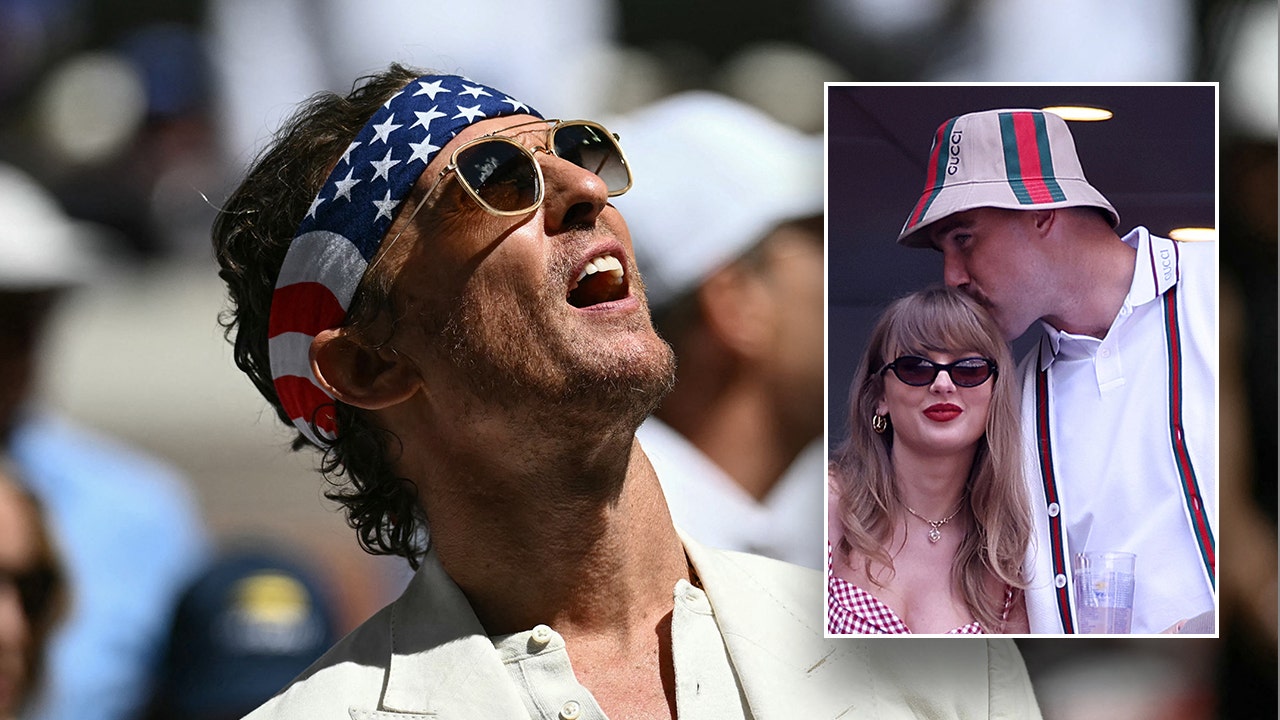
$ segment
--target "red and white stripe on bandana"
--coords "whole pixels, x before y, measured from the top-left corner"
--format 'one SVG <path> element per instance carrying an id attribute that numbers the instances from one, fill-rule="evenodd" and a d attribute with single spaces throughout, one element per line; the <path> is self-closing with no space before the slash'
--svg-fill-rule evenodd
<path id="1" fill-rule="evenodd" d="M 268 331 L 270 364 L 277 396 L 296 428 L 310 441 L 319 446 L 336 438 L 337 426 L 333 399 L 317 382 L 310 365 L 310 346 L 317 332 L 341 326 L 357 287 L 403 202 L 427 165 L 446 144 L 464 128 L 480 120 L 519 113 L 542 117 L 537 111 L 495 89 L 455 75 L 425 75 L 408 84 L 374 113 L 337 162 L 300 224 L 284 260 L 272 299 Z"/>

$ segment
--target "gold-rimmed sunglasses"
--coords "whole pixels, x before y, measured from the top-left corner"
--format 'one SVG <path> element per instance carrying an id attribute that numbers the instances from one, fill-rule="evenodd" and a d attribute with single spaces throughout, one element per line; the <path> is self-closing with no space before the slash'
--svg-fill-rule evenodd
<path id="1" fill-rule="evenodd" d="M 471 140 L 454 150 L 447 165 L 422 200 L 431 196 L 450 172 L 456 173 L 465 191 L 487 212 L 500 216 L 522 215 L 537 210 L 544 198 L 544 177 L 534 154 L 538 151 L 548 152 L 595 174 L 604 181 L 610 197 L 621 195 L 631 187 L 632 175 L 616 136 L 598 123 L 585 120 L 564 120 L 552 119 L 521 123 Z M 545 146 L 529 148 L 507 134 L 518 127 L 550 123 Z"/>

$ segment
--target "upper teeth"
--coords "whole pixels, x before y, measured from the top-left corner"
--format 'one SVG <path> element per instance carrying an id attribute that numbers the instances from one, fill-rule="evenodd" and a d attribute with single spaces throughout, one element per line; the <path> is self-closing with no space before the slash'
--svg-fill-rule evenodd
<path id="1" fill-rule="evenodd" d="M 625 274 L 622 263 L 616 258 L 611 255 L 607 254 L 596 258 L 588 262 L 577 278 L 575 282 L 579 282 L 587 276 L 599 272 L 609 272 L 613 274 L 615 281 L 620 280 Z"/>

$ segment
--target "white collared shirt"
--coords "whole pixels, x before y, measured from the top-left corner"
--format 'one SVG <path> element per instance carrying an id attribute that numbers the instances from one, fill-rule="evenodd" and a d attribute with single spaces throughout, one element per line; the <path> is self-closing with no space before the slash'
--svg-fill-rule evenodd
<path id="1" fill-rule="evenodd" d="M 1217 248 L 1211 244 L 1182 244 L 1152 236 L 1140 226 L 1123 239 L 1137 250 L 1135 273 L 1123 306 L 1103 339 L 1061 332 L 1045 324 L 1046 338 L 1022 361 L 1024 423 L 1029 439 L 1039 438 L 1035 415 L 1037 370 L 1048 368 L 1050 446 L 1056 478 L 1057 504 L 1048 497 L 1037 458 L 1027 479 L 1037 513 L 1038 557 L 1029 604 L 1034 632 L 1062 632 L 1061 628 L 1037 627 L 1037 607 L 1060 586 L 1070 590 L 1070 557 L 1082 551 L 1123 551 L 1137 554 L 1132 633 L 1158 633 L 1183 619 L 1214 609 L 1214 592 L 1202 545 L 1196 534 L 1172 440 L 1170 328 L 1166 320 L 1165 294 L 1176 290 L 1181 369 L 1181 426 L 1212 538 L 1217 537 Z M 1066 576 L 1045 565 L 1045 553 L 1052 553 L 1047 527 L 1060 513 L 1066 536 Z M 1031 442 L 1029 452 L 1038 453 L 1039 443 Z"/>
<path id="2" fill-rule="evenodd" d="M 796 459 L 763 500 L 756 500 L 709 458 L 679 433 L 655 417 L 649 417 L 639 428 L 637 436 L 659 478 L 675 524 L 697 540 L 712 547 L 754 553 L 815 569 L 823 567 L 823 528 L 821 523 L 825 486 L 825 452 L 821 440 L 814 440 Z"/>

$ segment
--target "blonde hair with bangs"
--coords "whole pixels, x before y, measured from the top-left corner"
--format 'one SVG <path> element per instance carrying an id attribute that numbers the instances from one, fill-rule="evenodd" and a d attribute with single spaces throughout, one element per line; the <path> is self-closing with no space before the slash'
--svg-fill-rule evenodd
<path id="1" fill-rule="evenodd" d="M 871 420 L 885 391 L 882 368 L 897 357 L 909 354 L 976 352 L 997 362 L 985 434 L 980 439 L 965 489 L 973 525 L 958 549 L 952 565 L 952 579 L 973 615 L 985 629 L 1001 628 L 1005 597 L 993 598 L 986 590 L 989 575 L 1018 590 L 1027 587 L 1022 565 L 1031 535 L 1030 509 L 1022 473 L 1022 443 L 1017 396 L 1019 392 L 1012 357 L 997 325 L 979 304 L 957 289 L 937 287 L 914 292 L 891 303 L 875 327 L 849 393 L 849 435 L 835 454 L 830 474 L 839 498 L 840 539 L 832 553 L 850 559 L 861 556 L 865 574 L 879 585 L 871 571 L 873 563 L 880 563 L 892 574 L 894 567 L 887 548 L 892 532 L 892 521 L 901 506 L 891 459 L 893 428 L 879 435 L 871 429 Z"/>

